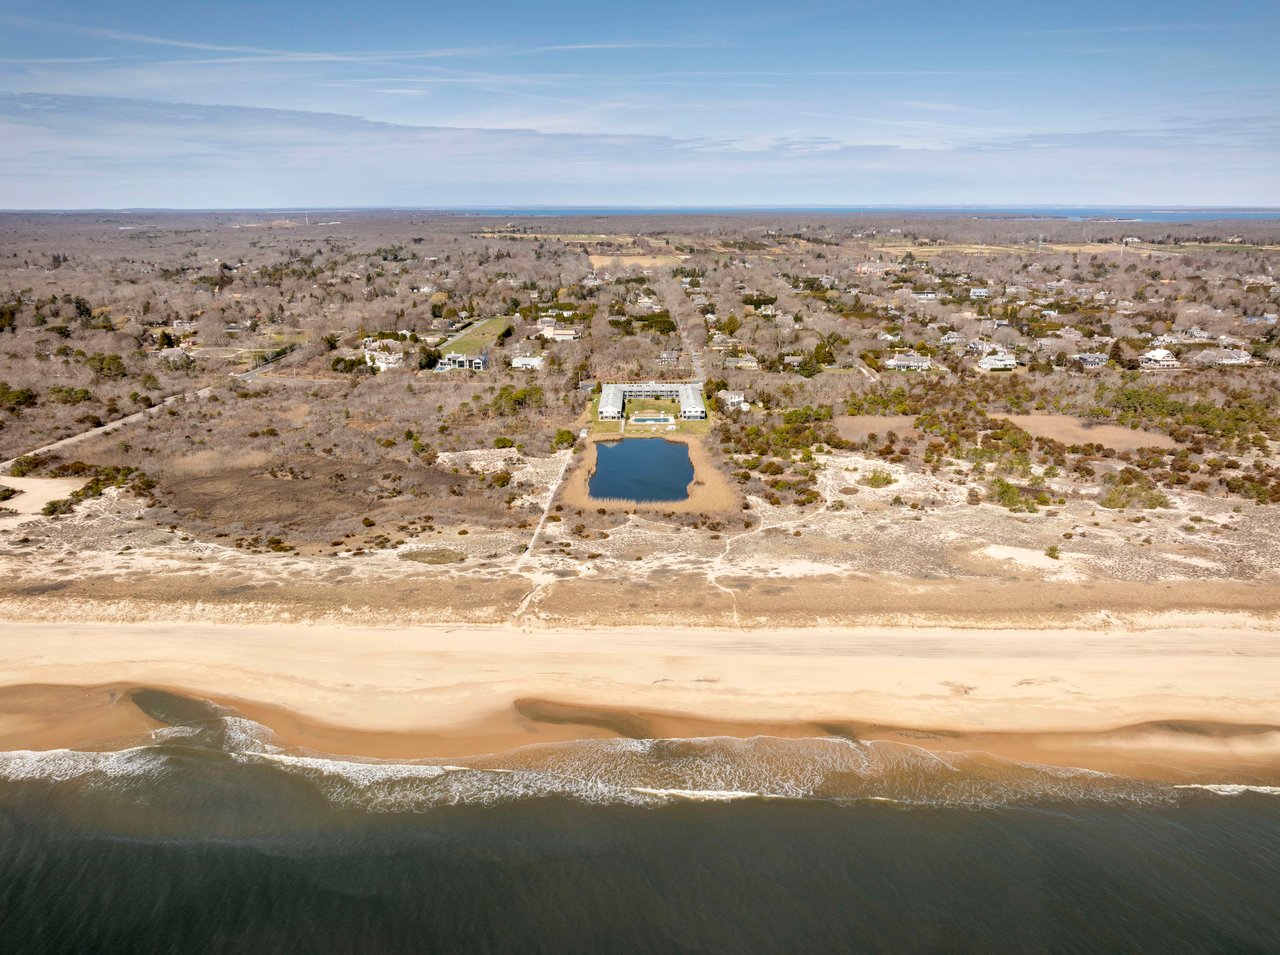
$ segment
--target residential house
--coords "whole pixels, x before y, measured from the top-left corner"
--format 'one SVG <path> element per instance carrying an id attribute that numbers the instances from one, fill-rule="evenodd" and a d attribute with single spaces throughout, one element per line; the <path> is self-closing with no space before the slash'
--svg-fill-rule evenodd
<path id="1" fill-rule="evenodd" d="M 469 356 L 461 353 L 452 352 L 444 355 L 437 366 L 437 370 L 462 369 L 476 371 L 487 371 L 489 357 L 487 351 L 478 355 Z"/>
<path id="2" fill-rule="evenodd" d="M 1221 367 L 1246 366 L 1253 364 L 1254 360 L 1249 352 L 1239 349 L 1212 348 L 1199 352 L 1193 360 L 1198 364 Z"/>
<path id="3" fill-rule="evenodd" d="M 995 352 L 984 357 L 978 361 L 977 366 L 981 370 L 989 372 L 1000 371 L 1009 371 L 1017 368 L 1018 362 L 1013 354 L 1006 352 Z"/>
<path id="4" fill-rule="evenodd" d="M 1181 367 L 1181 364 L 1173 354 L 1164 348 L 1154 348 L 1140 356 L 1140 367 L 1144 369 L 1175 369 Z"/>
<path id="5" fill-rule="evenodd" d="M 910 352 L 896 354 L 884 362 L 884 367 L 891 370 L 914 371 L 929 371 L 932 367 L 932 361 L 929 357 Z"/>
<path id="6" fill-rule="evenodd" d="M 582 333 L 581 328 L 577 326 L 568 326 L 556 325 L 552 327 L 544 327 L 539 331 L 538 335 L 546 340 L 557 341 L 571 341 L 579 339 Z"/>

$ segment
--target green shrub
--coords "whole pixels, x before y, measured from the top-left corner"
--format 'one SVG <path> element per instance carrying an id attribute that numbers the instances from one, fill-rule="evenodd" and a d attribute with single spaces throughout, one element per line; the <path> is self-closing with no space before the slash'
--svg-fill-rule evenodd
<path id="1" fill-rule="evenodd" d="M 23 477 L 36 471 L 46 463 L 46 459 L 34 455 L 18 457 L 10 467 L 9 472 L 12 477 Z"/>

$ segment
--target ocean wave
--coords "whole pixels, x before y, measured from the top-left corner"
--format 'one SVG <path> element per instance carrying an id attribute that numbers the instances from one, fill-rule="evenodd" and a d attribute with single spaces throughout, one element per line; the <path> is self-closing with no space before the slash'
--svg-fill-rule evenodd
<path id="1" fill-rule="evenodd" d="M 721 802 L 749 799 L 879 802 L 902 806 L 948 806 L 980 809 L 1035 803 L 1157 805 L 1174 803 L 1198 790 L 1216 795 L 1280 794 L 1280 787 L 1227 784 L 1163 785 L 1090 770 L 1017 761 L 982 752 L 936 752 L 905 742 L 848 740 L 843 738 L 713 737 L 678 739 L 607 739 L 534 744 L 505 752 L 450 759 L 384 760 L 336 756 L 289 747 L 263 726 L 238 716 L 221 715 L 153 731 L 138 745 L 111 751 L 52 750 L 0 753 L 0 779 L 118 788 L 123 785 L 145 785 L 161 774 L 187 772 L 226 773 L 250 766 L 306 782 L 333 805 L 380 813 L 422 812 L 449 805 L 488 805 L 555 796 L 592 804 L 655 806 L 680 802 Z"/>
<path id="2" fill-rule="evenodd" d="M 61 749 L 42 751 L 14 751 L 0 752 L 0 780 L 13 781 L 36 781 L 59 783 L 95 776 L 104 781 L 117 780 L 137 781 L 156 776 L 164 772 L 169 762 L 164 753 L 147 744 L 119 750 L 102 752 Z"/>
<path id="3" fill-rule="evenodd" d="M 1198 790 L 1226 796 L 1237 796 L 1249 793 L 1280 796 L 1280 786 L 1274 786 L 1239 784 L 1181 784 L 1173 787 L 1182 790 Z"/>
<path id="4" fill-rule="evenodd" d="M 179 758 L 188 769 L 204 756 L 205 769 L 257 765 L 309 782 L 331 803 L 376 812 L 417 812 L 448 805 L 496 803 L 561 796 L 592 804 L 658 805 L 675 801 L 724 801 L 749 798 L 842 801 L 872 800 L 904 805 L 997 806 L 1032 800 L 1087 802 L 1153 802 L 1171 790 L 1095 772 L 1015 762 L 980 753 L 935 753 L 910 744 L 854 741 L 837 738 L 787 739 L 771 737 L 638 740 L 614 739 L 535 744 L 507 752 L 448 760 L 388 761 L 289 751 L 269 731 L 243 718 L 225 716 L 192 725 L 155 730 L 145 744 L 107 753 L 65 750 L 0 754 L 0 777 L 61 783 L 79 779 L 85 785 L 115 785 L 124 780 L 144 782 L 163 772 L 176 772 Z"/>

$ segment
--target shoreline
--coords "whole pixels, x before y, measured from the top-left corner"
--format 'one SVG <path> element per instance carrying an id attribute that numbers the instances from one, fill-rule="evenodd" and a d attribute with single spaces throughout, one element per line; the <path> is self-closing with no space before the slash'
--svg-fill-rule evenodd
<path id="1" fill-rule="evenodd" d="M 7 625 L 0 639 L 0 750 L 75 748 L 144 733 L 159 726 L 130 701 L 133 688 L 154 688 L 215 701 L 267 727 L 291 745 L 328 754 L 396 759 L 458 756 L 580 739 L 779 736 L 890 740 L 934 751 L 982 751 L 1006 758 L 1140 776 L 1264 784 L 1280 781 L 1280 641 L 1273 630 L 1208 626 L 1166 629 L 1000 631 L 940 629 L 755 630 L 523 630 L 502 626 L 383 628 L 294 625 L 72 624 Z"/>

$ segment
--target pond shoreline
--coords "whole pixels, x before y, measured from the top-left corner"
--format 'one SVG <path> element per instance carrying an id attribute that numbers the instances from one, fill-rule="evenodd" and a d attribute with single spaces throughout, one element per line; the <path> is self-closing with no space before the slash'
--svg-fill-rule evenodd
<path id="1" fill-rule="evenodd" d="M 742 509 L 741 497 L 713 461 L 699 439 L 690 435 L 672 434 L 654 438 L 631 438 L 631 440 L 664 440 L 685 445 L 695 473 L 688 489 L 688 496 L 685 500 L 648 502 L 611 498 L 597 498 L 590 495 L 589 482 L 597 467 L 598 456 L 596 443 L 627 440 L 624 435 L 601 435 L 588 438 L 582 457 L 566 479 L 559 497 L 564 504 L 581 509 L 602 508 L 611 511 L 681 513 L 735 513 Z"/>

